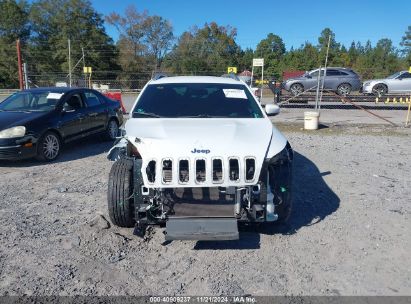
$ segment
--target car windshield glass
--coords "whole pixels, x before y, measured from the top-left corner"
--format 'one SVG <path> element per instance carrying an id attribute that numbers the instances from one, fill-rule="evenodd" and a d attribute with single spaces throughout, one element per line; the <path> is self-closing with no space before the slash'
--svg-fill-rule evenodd
<path id="1" fill-rule="evenodd" d="M 262 118 L 263 115 L 255 100 L 245 86 L 240 84 L 177 83 L 179 84 L 153 84 L 148 86 L 142 94 L 133 112 L 133 117 L 152 118 L 222 118 Z"/>
<path id="2" fill-rule="evenodd" d="M 0 103 L 0 111 L 11 111 L 34 112 L 45 112 L 53 110 L 56 106 L 59 100 L 64 93 L 62 92 L 38 91 L 21 91 L 23 92 L 18 92 L 12 95 Z"/>
<path id="3" fill-rule="evenodd" d="M 396 72 L 398 73 L 395 73 L 387 77 L 389 79 L 393 79 L 397 77 L 402 73 L 400 72 Z"/>

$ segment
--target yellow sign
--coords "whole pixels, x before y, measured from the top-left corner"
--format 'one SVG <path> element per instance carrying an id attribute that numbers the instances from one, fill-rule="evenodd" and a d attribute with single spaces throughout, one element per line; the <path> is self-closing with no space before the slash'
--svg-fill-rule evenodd
<path id="1" fill-rule="evenodd" d="M 411 65 L 409 68 L 409 73 L 411 73 Z"/>
<path id="2" fill-rule="evenodd" d="M 237 74 L 237 67 L 228 67 L 227 72 L 228 70 L 228 74 L 232 73 Z"/>
<path id="3" fill-rule="evenodd" d="M 260 83 L 267 84 L 270 82 L 267 80 L 265 80 L 263 81 L 259 79 L 256 79 L 255 82 L 257 84 L 262 84 Z"/>
<path id="4" fill-rule="evenodd" d="M 91 74 L 92 72 L 92 67 L 83 67 L 83 71 L 86 75 L 88 73 Z"/>

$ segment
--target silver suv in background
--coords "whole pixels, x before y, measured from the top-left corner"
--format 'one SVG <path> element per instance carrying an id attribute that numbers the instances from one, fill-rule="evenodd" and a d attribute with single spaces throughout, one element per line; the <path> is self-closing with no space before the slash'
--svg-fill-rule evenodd
<path id="1" fill-rule="evenodd" d="M 341 95 L 347 95 L 354 91 L 358 91 L 361 87 L 361 81 L 357 73 L 350 69 L 338 67 L 328 67 L 325 78 L 324 77 L 324 68 L 321 69 L 320 80 L 320 85 L 324 79 L 324 89 L 334 91 Z M 297 95 L 307 90 L 315 90 L 317 84 L 319 69 L 310 71 L 299 77 L 287 79 L 283 84 L 283 88 L 295 95 Z"/>

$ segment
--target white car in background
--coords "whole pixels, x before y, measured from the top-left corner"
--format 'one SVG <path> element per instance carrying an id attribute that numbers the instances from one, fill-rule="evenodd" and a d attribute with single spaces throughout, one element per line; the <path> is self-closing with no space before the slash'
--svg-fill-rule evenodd
<path id="1" fill-rule="evenodd" d="M 362 91 L 365 94 L 372 94 L 380 96 L 384 95 L 388 93 L 411 93 L 411 73 L 407 71 L 400 71 L 384 79 L 379 79 L 364 81 Z"/>

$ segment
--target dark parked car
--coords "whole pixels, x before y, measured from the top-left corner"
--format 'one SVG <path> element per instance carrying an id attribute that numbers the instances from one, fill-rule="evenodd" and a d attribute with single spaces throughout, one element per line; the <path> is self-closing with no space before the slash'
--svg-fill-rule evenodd
<path id="1" fill-rule="evenodd" d="M 361 87 L 361 81 L 357 73 L 352 70 L 347 68 L 335 67 L 328 67 L 326 75 L 324 81 L 324 89 L 334 91 L 341 95 L 347 95 L 354 91 L 358 91 Z M 302 76 L 288 79 L 283 83 L 283 88 L 290 92 L 294 95 L 298 95 L 307 90 L 315 90 L 317 85 L 318 79 L 319 69 L 318 69 L 307 72 Z M 320 77 L 321 79 L 321 84 L 323 80 L 324 71 L 322 67 Z"/>
<path id="2" fill-rule="evenodd" d="M 112 100 L 98 92 L 94 90 L 82 88 L 39 88 L 16 92 L 0 103 L 0 159 L 19 159 L 35 157 L 44 161 L 52 161 L 59 156 L 62 145 L 77 139 L 94 134 L 102 134 L 109 140 L 114 140 L 118 133 L 119 127 L 123 122 L 123 116 L 119 102 Z"/>

